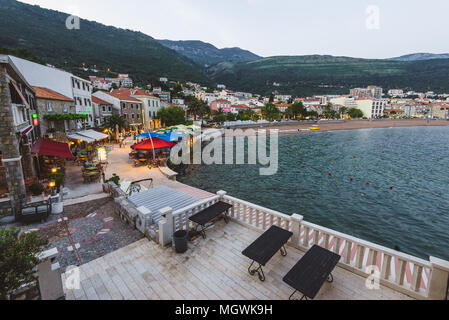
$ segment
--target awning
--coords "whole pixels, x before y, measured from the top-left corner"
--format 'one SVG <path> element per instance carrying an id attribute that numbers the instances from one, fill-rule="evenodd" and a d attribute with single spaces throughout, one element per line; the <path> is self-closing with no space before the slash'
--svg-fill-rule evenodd
<path id="1" fill-rule="evenodd" d="M 105 134 L 101 133 L 91 129 L 83 131 L 77 132 L 78 136 L 79 135 L 85 136 L 94 140 L 97 141 L 103 140 L 108 138 L 109 136 Z"/>
<path id="2" fill-rule="evenodd" d="M 89 138 L 85 136 L 83 136 L 76 134 L 69 134 L 68 137 L 70 139 L 79 140 L 84 141 L 88 143 L 92 143 L 95 142 L 95 139 Z"/>
<path id="3" fill-rule="evenodd" d="M 30 126 L 26 128 L 22 131 L 23 136 L 24 135 L 25 135 L 29 133 L 34 127 L 32 126 Z"/>
<path id="4" fill-rule="evenodd" d="M 137 150 L 148 150 L 157 149 L 170 148 L 176 145 L 175 143 L 170 142 L 157 138 L 151 138 L 131 146 L 132 149 Z"/>
<path id="5" fill-rule="evenodd" d="M 50 140 L 39 138 L 31 150 L 31 153 L 42 155 L 51 156 L 69 159 L 74 159 L 75 157 L 73 156 L 67 143 L 62 143 Z"/>

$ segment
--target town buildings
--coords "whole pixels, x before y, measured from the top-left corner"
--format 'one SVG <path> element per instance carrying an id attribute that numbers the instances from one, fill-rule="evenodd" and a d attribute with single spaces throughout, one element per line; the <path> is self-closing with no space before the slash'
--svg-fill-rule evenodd
<path id="1" fill-rule="evenodd" d="M 49 89 L 73 100 L 71 112 L 77 114 L 87 115 L 87 120 L 77 120 L 76 123 L 77 130 L 81 130 L 87 127 L 90 128 L 94 126 L 94 117 L 91 99 L 92 87 L 91 82 L 83 79 L 65 71 L 42 65 L 26 60 L 11 56 L 11 59 L 28 82 L 33 86 L 45 88 Z"/>
<path id="2" fill-rule="evenodd" d="M 221 109 L 223 112 L 228 113 L 226 112 L 231 112 L 232 107 L 232 103 L 230 101 L 223 99 L 218 99 L 211 102 L 210 106 L 211 110 L 219 111 Z"/>
<path id="3" fill-rule="evenodd" d="M 71 120 L 70 115 L 74 113 L 74 100 L 67 97 L 48 88 L 38 87 L 34 87 L 36 94 L 36 102 L 38 113 L 37 111 L 42 136 L 47 136 L 56 137 L 56 140 L 65 140 L 66 136 L 61 136 L 60 133 L 66 134 L 71 131 L 76 131 L 76 120 Z"/>
<path id="4" fill-rule="evenodd" d="M 112 92 L 96 91 L 93 96 L 108 103 L 112 104 L 112 112 L 120 115 L 124 117 L 124 118 L 133 129 L 137 131 L 143 129 L 144 121 L 144 109 L 143 102 L 136 98 L 130 96 L 128 92 L 124 90 L 115 90 Z"/>
<path id="5" fill-rule="evenodd" d="M 350 95 L 357 98 L 365 98 L 382 99 L 383 95 L 383 90 L 381 87 L 373 86 L 369 86 L 366 88 L 355 88 L 350 90 Z"/>
<path id="6" fill-rule="evenodd" d="M 119 114 L 118 113 L 115 109 L 114 111 L 112 103 L 108 102 L 96 97 L 97 96 L 92 96 L 92 99 L 95 117 L 96 124 L 97 126 L 101 126 L 105 124 L 106 118 L 111 117 L 114 113 L 115 110 L 115 114 Z"/>

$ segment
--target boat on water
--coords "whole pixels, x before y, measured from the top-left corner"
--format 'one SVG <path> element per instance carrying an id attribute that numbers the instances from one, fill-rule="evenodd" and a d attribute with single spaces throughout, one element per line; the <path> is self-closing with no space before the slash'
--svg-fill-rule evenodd
<path id="1" fill-rule="evenodd" d="M 318 127 L 310 127 L 307 129 L 314 130 L 320 130 L 320 128 Z"/>

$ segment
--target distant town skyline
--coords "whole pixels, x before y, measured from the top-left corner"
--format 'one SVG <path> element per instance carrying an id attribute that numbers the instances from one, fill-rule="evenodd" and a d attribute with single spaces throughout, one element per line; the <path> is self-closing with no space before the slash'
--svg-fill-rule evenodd
<path id="1" fill-rule="evenodd" d="M 445 39 L 449 25 L 446 15 L 449 4 L 444 0 L 428 0 L 424 6 L 419 0 L 398 0 L 394 1 L 380 0 L 347 0 L 344 5 L 340 2 L 321 0 L 306 3 L 293 0 L 268 1 L 264 0 L 231 0 L 224 2 L 205 0 L 134 0 L 125 4 L 117 0 L 99 0 L 95 1 L 79 0 L 62 1 L 54 0 L 22 0 L 22 2 L 38 5 L 42 7 L 76 15 L 82 18 L 117 27 L 140 31 L 156 39 L 183 40 L 198 40 L 210 43 L 219 48 L 232 47 L 239 47 L 250 51 L 261 56 L 294 55 L 308 55 L 313 54 L 370 58 L 390 58 L 413 53 L 449 53 L 449 44 Z"/>

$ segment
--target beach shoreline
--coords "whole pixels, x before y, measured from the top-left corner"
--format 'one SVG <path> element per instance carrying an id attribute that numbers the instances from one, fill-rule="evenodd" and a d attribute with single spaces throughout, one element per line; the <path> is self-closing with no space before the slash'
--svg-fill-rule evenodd
<path id="1" fill-rule="evenodd" d="M 449 120 L 437 120 L 415 119 L 394 120 L 390 119 L 383 119 L 381 120 L 347 120 L 343 122 L 335 122 L 319 121 L 315 123 L 296 123 L 277 125 L 271 125 L 247 127 L 242 128 L 232 127 L 230 129 L 240 129 L 244 131 L 249 129 L 258 130 L 279 130 L 279 135 L 288 135 L 310 133 L 325 132 L 347 130 L 356 130 L 365 129 L 386 128 L 405 127 L 436 126 L 449 126 Z M 307 130 L 311 127 L 317 127 L 321 130 Z M 238 135 L 237 133 L 233 135 Z"/>

